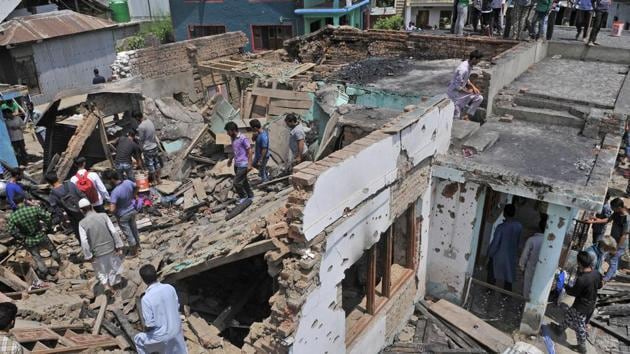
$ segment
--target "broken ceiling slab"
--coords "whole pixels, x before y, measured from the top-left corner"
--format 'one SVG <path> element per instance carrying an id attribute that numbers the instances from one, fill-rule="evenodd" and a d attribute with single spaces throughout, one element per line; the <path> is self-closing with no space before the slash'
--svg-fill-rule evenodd
<path id="1" fill-rule="evenodd" d="M 452 134 L 451 132 L 452 139 L 455 139 L 458 143 L 469 137 L 479 130 L 480 123 L 468 120 L 464 120 L 458 119 L 459 120 L 454 120 L 452 128 Z"/>
<path id="2" fill-rule="evenodd" d="M 489 149 L 496 143 L 499 138 L 499 133 L 491 131 L 486 132 L 484 131 L 478 131 L 463 142 L 462 147 L 465 148 L 472 149 L 474 152 L 479 153 L 485 151 Z"/>
<path id="3" fill-rule="evenodd" d="M 598 148 L 602 140 L 588 138 L 580 135 L 578 129 L 518 121 L 507 123 L 489 120 L 482 128 L 484 134 L 497 134 L 501 137 L 491 148 L 469 157 L 464 157 L 460 149 L 452 148 L 448 155 L 439 156 L 436 160 L 434 174 L 438 177 L 459 182 L 470 181 L 491 186 L 494 190 L 567 206 L 575 206 L 589 210 L 597 210 L 601 209 L 610 176 L 614 167 L 614 147 Z"/>

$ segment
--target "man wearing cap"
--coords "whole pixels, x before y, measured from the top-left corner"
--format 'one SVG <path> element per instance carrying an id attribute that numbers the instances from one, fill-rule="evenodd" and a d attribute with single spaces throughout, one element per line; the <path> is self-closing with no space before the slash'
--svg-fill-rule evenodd
<path id="1" fill-rule="evenodd" d="M 84 188 L 83 192 L 92 203 L 94 210 L 100 213 L 106 212 L 103 205 L 105 201 L 109 201 L 110 197 L 108 192 L 100 177 L 97 173 L 86 170 L 86 161 L 85 157 L 77 157 L 74 162 L 77 169 L 77 171 L 75 175 L 71 177 L 70 181 L 76 185 L 80 190 Z"/>
<path id="2" fill-rule="evenodd" d="M 122 240 L 110 219 L 105 213 L 99 213 L 94 210 L 90 201 L 84 198 L 79 201 L 79 206 L 82 212 L 86 216 L 79 222 L 79 232 L 81 245 L 85 260 L 91 261 L 98 280 L 100 281 L 107 291 L 112 291 L 114 286 L 120 283 L 122 271 L 122 262 L 120 255 L 122 254 L 123 244 Z"/>

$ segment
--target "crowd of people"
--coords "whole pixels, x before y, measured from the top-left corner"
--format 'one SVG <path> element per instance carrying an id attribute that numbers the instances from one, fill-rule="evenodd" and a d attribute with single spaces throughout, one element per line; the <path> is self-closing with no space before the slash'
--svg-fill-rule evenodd
<path id="1" fill-rule="evenodd" d="M 597 299 L 597 291 L 606 283 L 612 280 L 617 273 L 621 256 L 626 252 L 630 230 L 629 212 L 621 198 L 615 198 L 604 206 L 601 212 L 587 219 L 586 223 L 592 225 L 593 242 L 577 254 L 577 271 L 574 281 L 567 282 L 564 287 L 568 295 L 575 297 L 574 303 L 566 312 L 561 323 L 550 327 L 560 337 L 568 327 L 576 331 L 577 344 L 573 349 L 581 353 L 586 353 L 587 326 L 594 311 Z M 523 236 L 523 225 L 515 218 L 517 209 L 514 204 L 506 204 L 503 211 L 504 221 L 496 227 L 488 250 L 487 281 L 494 286 L 499 282 L 506 291 L 513 291 L 513 285 L 517 278 L 518 272 L 522 273 L 523 282 L 522 295 L 528 298 L 531 294 L 532 284 L 541 249 L 545 238 L 545 231 L 548 221 L 547 215 L 541 213 L 537 232 L 526 239 L 520 257 L 518 253 Z M 607 223 L 611 223 L 610 234 L 606 234 Z"/>
<path id="2" fill-rule="evenodd" d="M 519 40 L 532 39 L 537 40 L 542 39 L 551 40 L 554 28 L 560 8 L 560 0 L 471 0 L 455 0 L 452 24 L 452 33 L 460 36 L 464 34 L 464 29 L 467 23 L 472 27 L 473 32 L 489 36 L 497 36 L 509 39 Z M 576 0 L 573 5 L 576 13 L 575 22 L 577 33 L 575 39 L 579 40 L 580 34 L 589 46 L 598 45 L 597 39 L 600 29 L 606 25 L 611 4 L 611 0 Z"/>

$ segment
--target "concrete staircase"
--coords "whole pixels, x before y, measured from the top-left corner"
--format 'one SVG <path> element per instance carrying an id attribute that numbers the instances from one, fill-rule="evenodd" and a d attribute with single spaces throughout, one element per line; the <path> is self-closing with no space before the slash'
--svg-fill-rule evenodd
<path id="1" fill-rule="evenodd" d="M 395 10 L 395 14 L 400 16 L 404 18 L 404 12 L 406 0 L 395 0 L 395 6 L 394 4 Z"/>
<path id="2" fill-rule="evenodd" d="M 488 131 L 481 129 L 480 123 L 462 120 L 454 120 L 451 135 L 451 143 L 454 148 L 459 149 L 463 148 L 472 150 L 475 153 L 480 153 L 490 148 L 499 138 L 499 133 Z"/>
<path id="3" fill-rule="evenodd" d="M 499 95 L 499 99 L 495 99 L 495 103 L 493 111 L 494 115 L 511 115 L 514 119 L 519 120 L 545 124 L 550 124 L 578 128 L 582 129 L 592 107 L 577 104 L 569 100 L 559 99 L 552 99 L 540 97 L 523 92 L 511 92 L 506 90 Z"/>

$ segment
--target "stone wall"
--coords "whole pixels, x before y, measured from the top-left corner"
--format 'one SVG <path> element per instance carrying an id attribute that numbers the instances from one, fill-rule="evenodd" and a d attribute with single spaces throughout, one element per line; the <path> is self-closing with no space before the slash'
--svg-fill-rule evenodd
<path id="1" fill-rule="evenodd" d="M 363 31 L 350 27 L 328 27 L 314 33 L 285 41 L 285 47 L 290 55 L 304 62 L 319 62 L 325 54 L 325 63 L 348 63 L 373 56 L 396 57 L 412 57 L 418 59 L 437 59 L 466 58 L 472 50 L 479 49 L 487 60 L 491 59 L 516 45 L 519 42 L 485 37 L 461 37 L 434 35 L 396 31 L 372 30 Z"/>

